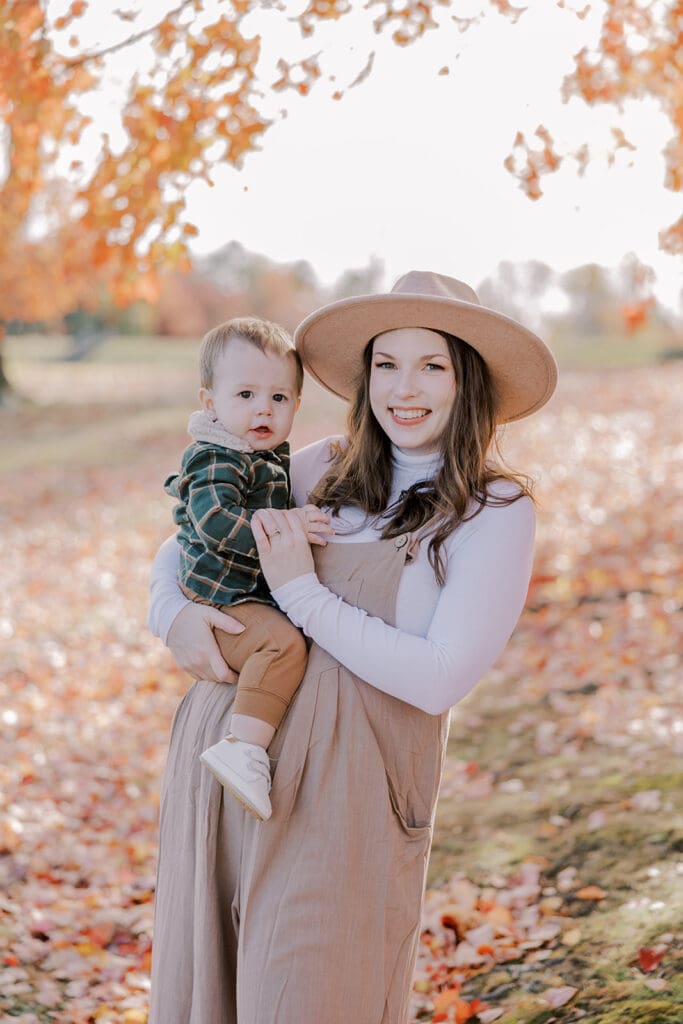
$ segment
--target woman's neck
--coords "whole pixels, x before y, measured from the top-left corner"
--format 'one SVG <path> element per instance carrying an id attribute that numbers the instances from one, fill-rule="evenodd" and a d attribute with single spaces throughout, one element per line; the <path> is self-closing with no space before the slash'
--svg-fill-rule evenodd
<path id="1" fill-rule="evenodd" d="M 395 500 L 396 496 L 418 481 L 431 479 L 435 476 L 441 461 L 441 457 L 438 451 L 426 453 L 415 454 L 392 445 L 391 451 L 393 468 L 392 500 Z"/>

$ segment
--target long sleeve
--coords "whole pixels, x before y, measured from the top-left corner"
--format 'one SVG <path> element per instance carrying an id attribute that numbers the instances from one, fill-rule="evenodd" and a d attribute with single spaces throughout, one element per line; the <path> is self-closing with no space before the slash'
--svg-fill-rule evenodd
<path id="1" fill-rule="evenodd" d="M 286 442 L 273 451 L 246 452 L 198 441 L 185 450 L 180 473 L 167 479 L 165 490 L 179 501 L 174 510 L 174 520 L 180 528 L 181 562 L 180 577 L 183 583 L 204 599 L 216 604 L 228 605 L 246 599 L 271 603 L 269 591 L 262 572 L 250 522 L 255 510 L 262 507 L 289 509 L 291 492 L 288 471 L 289 447 Z"/>
<path id="2" fill-rule="evenodd" d="M 180 589 L 178 579 L 180 564 L 180 548 L 176 533 L 162 543 L 153 561 L 150 579 L 150 602 L 147 621 L 150 631 L 165 643 L 172 624 L 178 614 L 189 602 Z M 303 449 L 292 456 L 291 465 L 292 487 L 298 495 L 296 503 L 301 506 L 306 503 L 308 491 L 313 487 L 326 468 L 329 457 L 329 439 L 324 439 Z M 282 454 L 279 448 L 278 453 L 282 459 Z"/>
<path id="3" fill-rule="evenodd" d="M 532 567 L 535 518 L 532 502 L 525 497 L 508 506 L 489 507 L 453 534 L 449 541 L 447 580 L 439 595 L 426 636 L 417 636 L 394 627 L 341 600 L 321 584 L 313 573 L 298 578 L 272 592 L 277 602 L 297 626 L 355 674 L 377 688 L 432 714 L 440 714 L 466 696 L 497 659 L 514 629 L 525 600 Z"/>
<path id="4" fill-rule="evenodd" d="M 150 578 L 150 603 L 147 622 L 151 633 L 166 643 L 169 630 L 178 613 L 190 602 L 183 594 L 178 585 L 178 572 L 180 564 L 180 547 L 176 535 L 171 535 L 160 547 L 153 561 Z"/>
<path id="5" fill-rule="evenodd" d="M 166 487 L 168 492 L 180 499 L 181 504 L 176 511 L 176 520 L 181 526 L 186 520 L 202 547 L 223 556 L 236 552 L 252 561 L 258 570 L 258 558 L 250 523 L 253 510 L 247 508 L 250 485 L 250 460 L 241 453 L 208 445 L 195 444 L 189 448 L 183 461 L 183 472 L 172 478 Z"/>

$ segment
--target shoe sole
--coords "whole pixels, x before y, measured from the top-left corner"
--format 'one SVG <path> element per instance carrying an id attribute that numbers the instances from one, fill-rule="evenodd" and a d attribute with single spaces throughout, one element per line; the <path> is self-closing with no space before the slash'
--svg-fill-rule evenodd
<path id="1" fill-rule="evenodd" d="M 220 773 L 222 766 L 219 761 L 214 762 L 212 757 L 208 756 L 208 752 L 200 754 L 200 760 L 214 776 L 242 807 L 260 821 L 268 820 L 244 795 L 235 788 L 231 780 L 227 777 Z"/>

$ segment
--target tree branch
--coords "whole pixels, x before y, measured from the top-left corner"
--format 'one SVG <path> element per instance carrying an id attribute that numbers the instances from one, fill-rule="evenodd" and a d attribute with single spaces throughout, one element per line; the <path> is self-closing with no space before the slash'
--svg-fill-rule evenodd
<path id="1" fill-rule="evenodd" d="M 157 23 L 128 37 L 120 42 L 104 48 L 98 51 L 84 54 L 76 58 L 65 60 L 65 66 L 69 68 L 76 67 L 118 51 L 134 44 L 153 33 L 168 19 L 178 14 L 190 4 L 194 4 L 194 0 L 183 0 L 178 6 L 170 11 Z"/>

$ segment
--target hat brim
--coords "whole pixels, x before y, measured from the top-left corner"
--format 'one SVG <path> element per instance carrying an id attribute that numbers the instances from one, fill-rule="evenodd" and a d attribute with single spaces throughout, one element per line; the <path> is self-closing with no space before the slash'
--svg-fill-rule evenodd
<path id="1" fill-rule="evenodd" d="M 359 296 L 334 302 L 310 314 L 295 331 L 294 339 L 305 368 L 319 384 L 342 399 L 350 400 L 355 393 L 362 367 L 362 354 L 368 342 L 378 334 L 398 328 L 420 327 L 455 335 L 477 350 L 487 364 L 498 398 L 498 422 L 508 422 L 528 416 L 542 407 L 552 395 L 557 383 L 557 364 L 547 345 L 534 333 L 515 320 L 479 304 L 435 296 L 403 293 Z"/>

